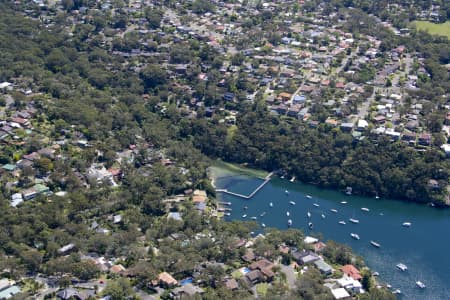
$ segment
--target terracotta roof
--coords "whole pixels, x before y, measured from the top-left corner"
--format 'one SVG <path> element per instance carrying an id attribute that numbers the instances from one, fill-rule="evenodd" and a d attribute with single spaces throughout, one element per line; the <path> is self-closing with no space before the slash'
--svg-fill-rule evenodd
<path id="1" fill-rule="evenodd" d="M 176 285 L 178 284 L 177 280 L 174 279 L 170 274 L 166 272 L 163 272 L 159 274 L 158 279 L 161 282 L 168 285 Z"/>
<path id="2" fill-rule="evenodd" d="M 343 274 L 344 273 L 349 276 L 356 280 L 358 280 L 362 279 L 362 277 L 358 269 L 357 269 L 352 265 L 346 265 L 342 267 Z"/>

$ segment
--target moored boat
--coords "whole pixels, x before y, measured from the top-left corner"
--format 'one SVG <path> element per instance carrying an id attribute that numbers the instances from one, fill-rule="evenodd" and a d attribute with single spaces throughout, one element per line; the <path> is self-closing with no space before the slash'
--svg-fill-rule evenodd
<path id="1" fill-rule="evenodd" d="M 313 203 L 313 206 L 317 207 L 321 206 L 319 204 L 315 203 Z"/>
<path id="2" fill-rule="evenodd" d="M 312 196 L 310 195 L 306 195 L 306 198 L 311 199 L 312 199 Z"/>
<path id="3" fill-rule="evenodd" d="M 342 220 L 338 222 L 338 223 L 342 225 L 346 225 L 346 222 Z"/>
<path id="4" fill-rule="evenodd" d="M 271 201 L 269 204 L 270 207 L 273 207 L 273 203 Z"/>
<path id="5" fill-rule="evenodd" d="M 325 214 L 321 214 L 322 219 L 325 219 L 326 215 L 325 217 Z"/>
<path id="6" fill-rule="evenodd" d="M 408 270 L 407 266 L 406 265 L 402 263 L 399 263 L 395 266 L 402 271 L 404 271 Z"/>
<path id="7" fill-rule="evenodd" d="M 423 282 L 419 281 L 416 281 L 416 284 L 419 288 L 424 289 L 426 286 Z"/>
<path id="8" fill-rule="evenodd" d="M 343 204 L 347 204 L 347 201 L 342 201 L 339 203 Z"/>
<path id="9" fill-rule="evenodd" d="M 339 212 L 335 209 L 330 209 L 331 212 L 335 213 Z"/>
<path id="10" fill-rule="evenodd" d="M 290 218 L 288 221 L 288 226 L 292 226 L 292 221 Z"/>
<path id="11" fill-rule="evenodd" d="M 257 218 L 258 217 L 254 216 L 250 218 L 253 220 L 256 220 Z"/>
<path id="12" fill-rule="evenodd" d="M 306 217 L 311 218 L 311 214 L 308 210 L 307 215 L 308 216 Z"/>
<path id="13" fill-rule="evenodd" d="M 287 216 L 290 216 L 290 212 L 288 210 L 286 213 Z"/>
<path id="14" fill-rule="evenodd" d="M 247 214 L 245 214 L 241 216 L 243 217 L 241 218 L 246 218 L 247 216 Z"/>
<path id="15" fill-rule="evenodd" d="M 359 220 L 358 219 L 350 218 L 349 221 L 355 224 L 358 224 L 359 222 Z"/>
<path id="16" fill-rule="evenodd" d="M 380 244 L 374 241 L 370 241 L 370 244 L 377 248 L 380 248 L 382 246 Z"/>
<path id="17" fill-rule="evenodd" d="M 364 211 L 368 212 L 371 210 L 365 207 L 362 207 L 361 210 Z"/>
<path id="18" fill-rule="evenodd" d="M 350 235 L 353 239 L 358 240 L 360 239 L 359 235 L 355 233 L 350 233 Z"/>
<path id="19" fill-rule="evenodd" d="M 288 195 L 289 193 L 289 191 L 287 190 L 285 190 L 285 194 Z"/>
<path id="20" fill-rule="evenodd" d="M 314 223 L 310 222 L 308 224 L 309 229 L 313 229 L 313 224 Z"/>
<path id="21" fill-rule="evenodd" d="M 261 217 L 265 216 L 266 212 L 265 211 L 261 213 L 260 216 Z"/>
<path id="22" fill-rule="evenodd" d="M 261 225 L 264 229 L 266 227 L 265 223 L 262 223 Z"/>
<path id="23" fill-rule="evenodd" d="M 391 293 L 396 294 L 401 294 L 402 293 L 400 289 L 396 289 Z"/>
<path id="24" fill-rule="evenodd" d="M 292 205 L 293 205 L 297 204 L 293 201 L 288 202 Z"/>
<path id="25" fill-rule="evenodd" d="M 405 222 L 401 224 L 403 225 L 401 226 L 406 227 L 410 227 L 412 225 L 411 222 Z"/>

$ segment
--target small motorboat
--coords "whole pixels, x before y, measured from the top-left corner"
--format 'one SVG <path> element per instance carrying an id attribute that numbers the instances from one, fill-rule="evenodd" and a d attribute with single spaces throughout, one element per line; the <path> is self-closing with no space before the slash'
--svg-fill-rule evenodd
<path id="1" fill-rule="evenodd" d="M 374 241 L 370 241 L 370 244 L 377 248 L 380 248 L 382 246 L 380 244 Z"/>
<path id="2" fill-rule="evenodd" d="M 285 190 L 285 194 L 288 195 L 289 193 L 289 191 L 287 190 Z"/>
<path id="3" fill-rule="evenodd" d="M 399 270 L 404 271 L 408 270 L 407 266 L 406 265 L 402 263 L 398 263 L 396 266 Z"/>
<path id="4" fill-rule="evenodd" d="M 313 203 L 313 206 L 317 207 L 321 206 L 319 204 L 315 203 Z"/>
<path id="5" fill-rule="evenodd" d="M 343 204 L 347 204 L 347 201 L 342 201 L 339 203 Z"/>
<path id="6" fill-rule="evenodd" d="M 411 222 L 405 222 L 401 224 L 403 225 L 401 226 L 406 227 L 410 227 L 412 225 Z"/>
<path id="7" fill-rule="evenodd" d="M 288 202 L 292 205 L 293 205 L 297 204 L 293 201 Z"/>
<path id="8" fill-rule="evenodd" d="M 245 214 L 241 216 L 243 217 L 241 218 L 246 218 L 247 216 L 247 214 Z"/>
<path id="9" fill-rule="evenodd" d="M 321 214 L 322 219 L 325 219 L 326 215 L 325 217 L 325 214 Z"/>
<path id="10" fill-rule="evenodd" d="M 372 275 L 375 276 L 379 276 L 379 272 L 373 272 Z"/>
<path id="11" fill-rule="evenodd" d="M 364 211 L 368 212 L 371 210 L 365 207 L 362 207 L 361 210 Z"/>
<path id="12" fill-rule="evenodd" d="M 313 224 L 314 223 L 310 222 L 308 224 L 309 229 L 313 229 Z"/>
<path id="13" fill-rule="evenodd" d="M 288 226 L 292 226 L 292 221 L 290 218 L 288 221 Z"/>
<path id="14" fill-rule="evenodd" d="M 424 283 L 420 281 L 416 281 L 416 285 L 420 288 L 422 289 L 426 288 L 426 285 Z"/>
<path id="15" fill-rule="evenodd" d="M 290 181 L 290 182 L 294 182 L 295 180 L 295 176 L 291 178 Z"/>
<path id="16" fill-rule="evenodd" d="M 265 210 L 264 212 L 261 213 L 260 216 L 261 217 L 265 216 L 266 214 Z"/>
<path id="17" fill-rule="evenodd" d="M 288 210 L 286 213 L 287 216 L 290 216 L 290 212 Z"/>
<path id="18" fill-rule="evenodd" d="M 349 221 L 355 224 L 358 224 L 359 222 L 359 220 L 358 219 L 350 218 Z"/>
<path id="19" fill-rule="evenodd" d="M 224 215 L 226 216 L 230 216 L 232 214 L 228 212 L 225 212 Z"/>
<path id="20" fill-rule="evenodd" d="M 396 289 L 391 293 L 396 294 L 402 294 L 401 290 L 400 289 Z"/>
<path id="21" fill-rule="evenodd" d="M 354 233 L 350 233 L 350 235 L 353 239 L 358 240 L 360 240 L 360 238 L 358 234 Z"/>
<path id="22" fill-rule="evenodd" d="M 247 210 L 248 208 L 248 206 L 244 206 L 244 210 Z"/>
<path id="23" fill-rule="evenodd" d="M 266 227 L 265 223 L 262 223 L 261 225 L 264 229 Z"/>
<path id="24" fill-rule="evenodd" d="M 311 199 L 312 199 L 312 196 L 310 195 L 306 195 L 306 198 Z"/>
<path id="25" fill-rule="evenodd" d="M 269 204 L 270 207 L 273 207 L 273 203 L 271 201 Z"/>
<path id="26" fill-rule="evenodd" d="M 253 220 L 256 220 L 257 218 L 258 217 L 254 216 L 250 218 Z"/>
<path id="27" fill-rule="evenodd" d="M 338 223 L 342 225 L 346 225 L 346 222 L 342 220 L 338 222 Z"/>
<path id="28" fill-rule="evenodd" d="M 308 210 L 307 215 L 308 216 L 306 217 L 311 218 L 311 214 Z"/>
<path id="29" fill-rule="evenodd" d="M 339 212 L 335 209 L 330 209 L 330 211 L 334 213 L 338 213 Z"/>

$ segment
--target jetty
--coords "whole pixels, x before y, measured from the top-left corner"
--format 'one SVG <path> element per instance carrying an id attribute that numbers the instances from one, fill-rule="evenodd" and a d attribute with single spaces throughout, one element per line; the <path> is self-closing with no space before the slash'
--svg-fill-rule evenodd
<path id="1" fill-rule="evenodd" d="M 250 199 L 267 184 L 271 179 L 274 173 L 275 172 L 271 172 L 265 177 L 263 182 L 251 193 L 249 195 L 245 195 L 229 191 L 226 189 L 216 189 L 216 192 L 224 193 L 238 197 L 245 199 Z"/>

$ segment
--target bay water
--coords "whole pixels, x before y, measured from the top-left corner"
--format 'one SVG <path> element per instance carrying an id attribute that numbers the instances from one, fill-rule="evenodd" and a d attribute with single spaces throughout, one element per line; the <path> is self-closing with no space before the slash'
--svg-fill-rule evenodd
<path id="1" fill-rule="evenodd" d="M 275 177 L 251 199 L 245 199 L 223 193 L 217 193 L 221 201 L 231 202 L 230 216 L 226 216 L 225 220 L 250 220 L 253 216 L 263 231 L 262 225 L 284 229 L 288 228 L 288 219 L 292 219 L 292 227 L 302 229 L 306 235 L 318 236 L 320 234 L 324 240 L 333 240 L 350 246 L 356 254 L 361 255 L 371 270 L 380 274 L 379 281 L 391 285 L 393 290 L 398 288 L 403 292 L 399 299 L 450 299 L 450 210 L 437 208 L 394 200 L 369 198 L 346 194 L 342 192 L 324 189 Z M 229 174 L 215 178 L 216 187 L 238 193 L 248 195 L 263 182 L 259 179 L 237 174 L 233 175 Z M 409 269 L 403 272 L 395 267 L 399 263 L 405 264 Z M 425 289 L 418 288 L 415 283 L 418 279 L 427 285 Z M 360 240 L 353 239 L 349 233 L 355 233 L 360 236 Z M 382 246 L 377 248 L 370 244 L 371 239 Z M 358 224 L 350 223 L 349 218 L 360 220 Z M 313 222 L 313 230 L 308 229 L 308 222 Z M 411 222 L 411 227 L 401 226 L 405 222 Z M 346 225 L 340 225 L 338 221 L 344 221 Z M 312 217 L 306 216 L 309 211 Z M 336 214 L 330 209 L 337 210 Z M 365 207 L 369 210 L 360 210 Z"/>

